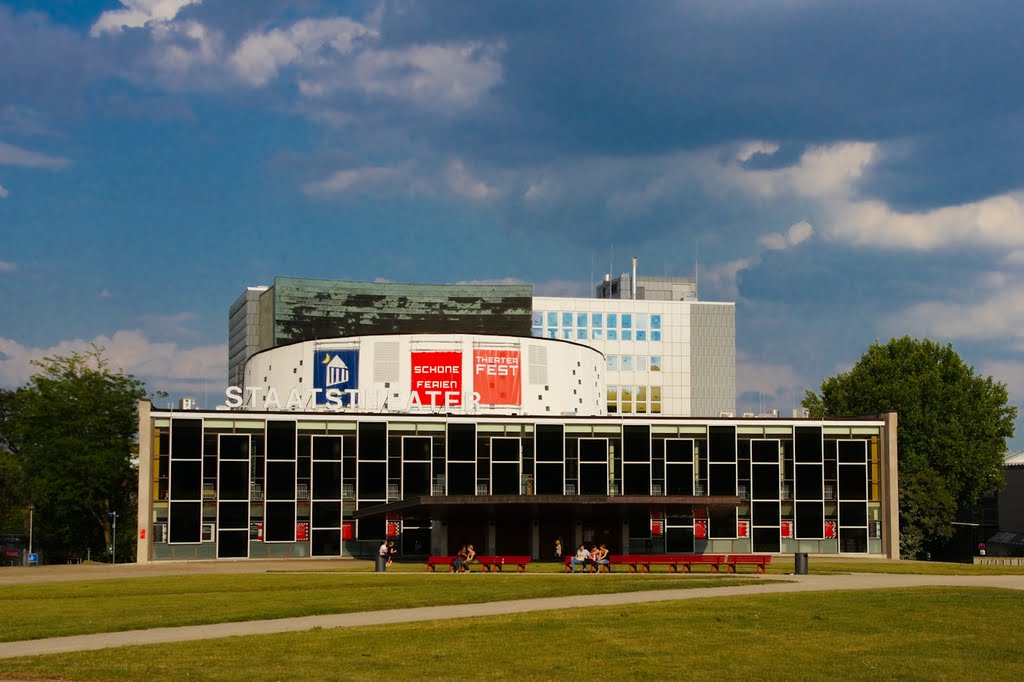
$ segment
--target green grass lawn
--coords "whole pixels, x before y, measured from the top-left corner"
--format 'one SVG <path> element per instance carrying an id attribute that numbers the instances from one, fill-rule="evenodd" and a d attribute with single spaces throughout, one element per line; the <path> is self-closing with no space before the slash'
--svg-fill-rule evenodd
<path id="1" fill-rule="evenodd" d="M 789 680 L 802 679 L 1018 680 L 1024 678 L 1024 644 L 1015 625 L 1024 609 L 1024 596 L 1020 592 L 985 589 L 918 588 L 901 590 L 762 595 L 585 609 L 350 629 L 328 630 L 139 647 L 0 661 L 0 676 L 106 680 L 249 680 L 450 679 L 484 679 L 567 680 L 589 670 L 601 679 Z"/>
<path id="2" fill-rule="evenodd" d="M 514 599 L 743 584 L 751 578 L 660 575 L 519 575 L 506 573 L 482 575 L 427 574 L 421 570 L 414 573 L 380 575 L 346 572 L 311 573 L 285 572 L 261 574 L 179 576 L 52 583 L 4 587 L 0 593 L 0 641 L 7 641 L 148 628 L 252 620 Z"/>

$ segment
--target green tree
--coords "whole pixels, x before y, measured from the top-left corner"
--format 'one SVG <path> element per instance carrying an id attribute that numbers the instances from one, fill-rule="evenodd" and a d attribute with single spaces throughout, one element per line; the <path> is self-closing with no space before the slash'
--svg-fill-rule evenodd
<path id="1" fill-rule="evenodd" d="M 17 469 L 18 483 L 23 498 L 34 505 L 36 546 L 51 555 L 83 555 L 88 548 L 102 552 L 112 541 L 111 511 L 133 528 L 136 475 L 132 455 L 137 432 L 137 401 L 146 395 L 144 384 L 130 375 L 111 371 L 101 349 L 94 347 L 89 352 L 49 357 L 34 363 L 41 370 L 14 394 L 13 405 L 4 426 L 4 436 Z"/>
<path id="2" fill-rule="evenodd" d="M 958 510 L 974 508 L 983 493 L 1002 487 L 1002 466 L 1007 439 L 1013 437 L 1017 408 L 1009 405 L 1006 384 L 976 374 L 949 345 L 906 337 L 873 344 L 850 371 L 824 380 L 820 394 L 808 391 L 802 404 L 816 417 L 838 417 L 894 411 L 898 413 L 898 464 L 900 480 L 900 521 L 901 553 L 905 556 L 919 556 L 928 545 L 941 543 L 953 535 L 952 523 Z"/>

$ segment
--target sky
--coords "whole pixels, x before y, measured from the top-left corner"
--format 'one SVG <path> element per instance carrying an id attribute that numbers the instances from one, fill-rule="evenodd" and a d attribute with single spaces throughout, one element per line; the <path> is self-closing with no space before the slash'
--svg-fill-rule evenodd
<path id="1" fill-rule="evenodd" d="M 871 343 L 909 334 L 950 343 L 977 372 L 1007 384 L 1013 405 L 1024 402 L 1024 71 L 1024 2 L 991 0 L 972 2 L 781 0 L 574 1 L 558 2 L 237 0 L 0 1 L 0 386 L 24 385 L 39 358 L 100 345 L 113 366 L 143 378 L 151 390 L 194 396 L 207 407 L 222 401 L 227 371 L 227 309 L 247 285 L 271 285 L 275 276 L 434 283 L 528 282 L 538 295 L 586 296 L 606 272 L 622 273 L 636 255 L 641 275 L 698 276 L 701 299 L 736 302 L 738 411 L 791 410 L 826 378 L 850 369 Z M 1024 448 L 1022 420 L 1010 447 Z"/>

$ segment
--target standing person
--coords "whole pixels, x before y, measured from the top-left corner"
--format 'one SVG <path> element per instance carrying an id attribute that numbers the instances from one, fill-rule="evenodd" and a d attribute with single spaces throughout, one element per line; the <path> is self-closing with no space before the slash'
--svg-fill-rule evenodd
<path id="1" fill-rule="evenodd" d="M 555 539 L 555 543 L 554 550 L 556 561 L 561 562 L 563 559 L 563 555 L 561 537 Z"/>
<path id="2" fill-rule="evenodd" d="M 391 567 L 393 562 L 394 557 L 397 553 L 397 551 L 392 540 L 387 543 L 387 554 L 386 567 Z"/>
<path id="3" fill-rule="evenodd" d="M 378 571 L 383 570 L 390 564 L 389 550 L 387 541 L 385 539 L 378 549 L 378 560 L 377 569 Z"/>

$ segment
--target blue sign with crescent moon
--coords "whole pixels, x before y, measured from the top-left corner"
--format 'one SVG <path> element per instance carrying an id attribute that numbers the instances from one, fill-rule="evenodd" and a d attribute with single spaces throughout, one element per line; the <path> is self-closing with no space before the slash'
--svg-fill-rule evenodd
<path id="1" fill-rule="evenodd" d="M 341 396 L 340 400 L 342 405 L 349 406 L 352 401 L 352 394 L 345 393 L 346 389 L 358 389 L 359 363 L 359 350 L 345 350 L 329 351 L 314 351 L 313 380 L 313 389 L 322 389 L 316 395 L 316 405 L 327 405 L 327 391 L 333 389 L 338 391 Z"/>

